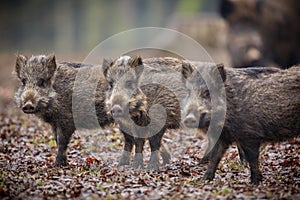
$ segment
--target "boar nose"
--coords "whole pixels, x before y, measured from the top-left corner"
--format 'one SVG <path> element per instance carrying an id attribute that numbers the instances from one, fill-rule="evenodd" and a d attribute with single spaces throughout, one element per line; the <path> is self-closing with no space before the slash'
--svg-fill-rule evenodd
<path id="1" fill-rule="evenodd" d="M 22 108 L 23 112 L 28 114 L 33 113 L 34 113 L 35 109 L 35 108 L 31 102 L 26 102 L 24 106 Z"/>
<path id="2" fill-rule="evenodd" d="M 124 112 L 120 105 L 114 105 L 111 110 L 112 115 L 115 117 L 119 117 L 123 116 Z"/>
<path id="3" fill-rule="evenodd" d="M 195 116 L 195 115 L 190 113 L 184 120 L 183 122 L 186 127 L 191 128 L 197 128 L 197 120 Z"/>
<path id="4" fill-rule="evenodd" d="M 261 55 L 260 51 L 256 48 L 253 47 L 248 50 L 246 55 L 247 55 L 248 60 L 254 63 L 260 60 L 261 59 Z"/>

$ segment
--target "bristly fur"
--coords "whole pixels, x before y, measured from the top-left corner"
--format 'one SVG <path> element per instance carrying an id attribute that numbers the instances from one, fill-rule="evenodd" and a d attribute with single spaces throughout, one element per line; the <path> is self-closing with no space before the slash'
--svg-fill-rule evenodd
<path id="1" fill-rule="evenodd" d="M 130 99 L 129 106 L 130 106 L 129 109 L 131 118 L 139 125 L 142 126 L 147 126 L 145 125 L 149 124 L 149 117 L 148 113 L 149 109 L 148 105 L 147 96 L 139 90 L 138 91 L 135 95 L 134 93 L 134 97 Z"/>
<path id="2" fill-rule="evenodd" d="M 135 128 L 131 127 L 131 121 L 129 121 L 118 119 L 119 123 L 124 135 L 125 139 L 124 151 L 131 152 L 133 143 L 138 147 L 136 150 L 136 155 L 142 154 L 143 145 L 145 138 L 149 138 L 152 153 L 149 165 L 150 168 L 158 168 L 158 156 L 156 151 L 160 149 L 161 145 L 161 139 L 164 133 L 167 128 L 180 128 L 180 99 L 186 94 L 180 77 L 181 62 L 179 59 L 171 58 L 151 58 L 142 60 L 140 57 L 132 58 L 124 56 L 111 63 L 105 61 L 103 65 L 107 81 L 110 82 L 112 87 L 107 91 L 106 102 L 108 109 L 111 109 L 115 104 L 126 110 L 128 107 L 130 116 L 136 125 L 146 127 L 151 121 L 149 112 L 152 105 L 159 104 L 165 108 L 167 116 L 166 124 L 164 126 L 161 131 L 154 136 L 147 136 L 148 133 L 144 133 L 144 138 L 138 138 L 130 137 L 135 134 L 128 132 L 131 128 L 133 133 Z M 119 163 L 121 165 L 129 164 L 129 158 L 124 152 Z M 135 157 L 133 167 L 138 167 L 142 166 L 143 162 L 141 157 Z M 170 155 L 165 149 L 162 154 L 164 163 L 168 163 Z M 160 84 L 162 80 L 165 81 L 161 84 Z"/>
<path id="3" fill-rule="evenodd" d="M 90 124 L 89 120 L 92 115 L 84 110 L 77 110 L 82 120 L 81 124 L 74 124 L 72 98 L 73 92 L 80 97 L 80 93 L 85 90 L 90 89 L 84 85 L 77 91 L 73 91 L 75 80 L 77 74 L 79 70 L 79 66 L 87 66 L 86 70 L 91 70 L 95 68 L 89 65 L 76 63 L 56 63 L 55 56 L 53 54 L 45 56 L 46 55 L 33 56 L 29 58 L 22 55 L 17 56 L 15 71 L 19 79 L 22 83 L 15 95 L 15 100 L 19 108 L 23 108 L 28 104 L 31 108 L 31 113 L 34 114 L 50 124 L 55 134 L 56 141 L 58 148 L 58 153 L 56 159 L 56 166 L 67 165 L 67 158 L 66 154 L 67 146 L 72 135 L 76 128 L 89 128 L 98 127 L 94 124 Z M 110 124 L 113 120 L 106 114 L 104 101 L 105 99 L 105 91 L 108 86 L 103 76 L 99 75 L 99 80 L 97 86 L 95 97 L 95 107 L 99 125 L 104 126 Z M 86 100 L 82 95 L 81 99 L 83 104 Z"/>
<path id="4" fill-rule="evenodd" d="M 257 68 L 235 69 L 224 69 L 227 78 L 224 80 L 226 95 L 227 109 L 224 127 L 218 140 L 210 153 L 209 164 L 203 180 L 212 180 L 219 162 L 229 145 L 235 141 L 244 154 L 245 158 L 250 163 L 251 177 L 251 183 L 258 184 L 262 179 L 258 159 L 260 146 L 263 142 L 287 140 L 300 134 L 300 92 L 300 65 L 286 70 L 282 70 L 275 68 Z M 195 74 L 190 77 L 191 81 L 190 83 L 193 87 L 196 98 L 189 98 L 187 105 L 195 104 L 205 108 L 205 116 L 202 109 L 193 109 L 185 108 L 187 116 L 191 110 L 196 111 L 195 115 L 204 117 L 202 125 L 208 127 L 210 121 L 211 107 L 210 97 L 207 93 L 207 89 L 200 77 Z"/>
<path id="5" fill-rule="evenodd" d="M 300 42 L 299 38 L 300 28 L 299 24 L 300 18 L 300 5 L 298 0 L 221 0 L 220 7 L 220 13 L 229 25 L 228 44 L 228 49 L 233 63 L 233 67 L 262 66 L 272 66 L 276 65 L 282 68 L 288 68 L 296 64 L 300 63 Z"/>

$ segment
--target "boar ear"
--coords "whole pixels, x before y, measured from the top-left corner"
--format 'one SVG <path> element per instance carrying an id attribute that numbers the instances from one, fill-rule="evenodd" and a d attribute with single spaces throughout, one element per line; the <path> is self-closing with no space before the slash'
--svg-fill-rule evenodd
<path id="1" fill-rule="evenodd" d="M 255 7 L 257 12 L 259 13 L 257 14 L 262 14 L 263 10 L 263 6 L 265 6 L 262 4 L 266 3 L 262 0 L 258 0 L 254 3 L 256 3 Z"/>
<path id="2" fill-rule="evenodd" d="M 102 64 L 102 71 L 105 77 L 107 77 L 107 74 L 108 70 L 112 65 L 113 61 L 110 59 L 108 59 L 104 58 Z"/>
<path id="3" fill-rule="evenodd" d="M 17 55 L 15 67 L 15 72 L 16 72 L 18 77 L 20 78 L 20 71 L 23 66 L 26 65 L 27 59 L 27 57 L 23 55 Z"/>
<path id="4" fill-rule="evenodd" d="M 143 65 L 143 62 L 141 57 L 139 56 L 137 57 L 136 57 L 132 60 L 130 64 L 132 67 L 136 67 L 140 65 Z"/>
<path id="5" fill-rule="evenodd" d="M 52 76 L 53 76 L 56 69 L 56 62 L 54 53 L 47 55 L 45 59 L 46 60 L 46 64 L 49 70 L 49 72 L 51 75 Z"/>
<path id="6" fill-rule="evenodd" d="M 182 65 L 181 74 L 182 72 L 182 76 L 185 80 L 186 79 L 191 76 L 194 70 L 192 66 L 191 67 L 190 63 L 183 62 Z"/>
<path id="7" fill-rule="evenodd" d="M 142 59 L 139 55 L 138 57 L 134 58 L 131 63 L 131 65 L 130 63 L 131 67 L 135 69 L 136 76 L 139 77 L 140 77 L 140 76 L 142 73 L 144 69 L 144 65 L 143 64 Z"/>
<path id="8" fill-rule="evenodd" d="M 221 64 L 217 64 L 215 68 L 214 66 L 213 73 L 219 73 L 223 81 L 223 83 L 226 79 L 226 70 L 224 68 L 224 64 L 220 63 Z"/>
<path id="9" fill-rule="evenodd" d="M 225 19 L 234 12 L 235 7 L 234 2 L 231 1 L 233 0 L 221 0 L 219 7 L 219 12 L 221 16 Z"/>

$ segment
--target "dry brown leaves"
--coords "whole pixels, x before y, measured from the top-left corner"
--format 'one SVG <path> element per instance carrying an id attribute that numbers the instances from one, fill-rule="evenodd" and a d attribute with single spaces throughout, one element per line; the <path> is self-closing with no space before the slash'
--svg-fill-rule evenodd
<path id="1" fill-rule="evenodd" d="M 285 142 L 266 145 L 261 151 L 261 169 L 265 178 L 261 185 L 255 186 L 249 183 L 250 174 L 248 165 L 240 165 L 237 151 L 235 147 L 231 148 L 222 160 L 217 171 L 215 181 L 208 183 L 204 183 L 200 180 L 204 174 L 206 167 L 197 164 L 203 155 L 203 141 L 193 134 L 186 131 L 169 131 L 164 138 L 164 143 L 168 145 L 172 155 L 172 161 L 170 165 L 162 167 L 159 171 L 139 170 L 134 170 L 129 166 L 117 168 L 118 159 L 121 154 L 122 146 L 122 136 L 117 128 L 84 132 L 76 132 L 69 146 L 68 157 L 69 166 L 61 168 L 54 167 L 56 151 L 56 145 L 49 126 L 32 116 L 23 115 L 13 108 L 8 108 L 0 117 L 0 199 L 19 198 L 23 199 L 33 198 L 37 199 L 64 198 L 94 199 L 98 198 L 113 199 L 183 199 L 212 199 L 230 199 L 234 198 L 245 199 L 276 199 L 280 198 L 295 199 L 300 199 L 300 138 Z M 149 148 L 147 143 L 144 157 L 146 165 L 149 160 Z"/>

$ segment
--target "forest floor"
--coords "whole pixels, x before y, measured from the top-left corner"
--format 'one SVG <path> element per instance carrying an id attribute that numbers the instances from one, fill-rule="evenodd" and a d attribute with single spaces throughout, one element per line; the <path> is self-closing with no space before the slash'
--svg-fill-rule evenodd
<path id="1" fill-rule="evenodd" d="M 130 166 L 116 167 L 122 151 L 123 139 L 118 127 L 112 127 L 102 130 L 76 131 L 69 145 L 68 156 L 68 166 L 59 168 L 54 166 L 57 147 L 50 126 L 33 116 L 23 114 L 11 104 L 4 109 L 0 116 L 0 199 L 51 199 L 55 198 L 100 199 L 217 199 L 300 199 L 300 138 L 296 138 L 286 142 L 269 144 L 261 147 L 260 165 L 264 178 L 262 183 L 258 186 L 252 185 L 250 181 L 250 173 L 248 164 L 240 164 L 237 149 L 234 145 L 227 151 L 220 164 L 216 173 L 216 177 L 213 181 L 205 183 L 201 181 L 207 166 L 198 164 L 204 154 L 205 144 L 195 133 L 185 130 L 168 131 L 162 142 L 169 147 L 172 157 L 171 163 L 157 171 L 153 171 L 145 169 L 135 170 Z M 146 145 L 144 159 L 146 166 L 150 155 L 148 142 Z"/>

